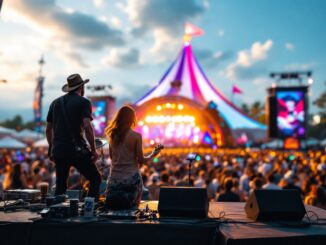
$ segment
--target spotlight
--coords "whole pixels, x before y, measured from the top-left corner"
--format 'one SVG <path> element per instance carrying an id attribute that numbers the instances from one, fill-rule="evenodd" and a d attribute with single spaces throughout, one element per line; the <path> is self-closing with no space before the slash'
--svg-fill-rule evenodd
<path id="1" fill-rule="evenodd" d="M 313 123 L 314 125 L 318 125 L 321 121 L 321 116 L 317 114 L 313 116 Z"/>
<path id="2" fill-rule="evenodd" d="M 209 109 L 211 109 L 215 110 L 217 107 L 217 105 L 214 101 L 210 101 L 208 105 Z"/>

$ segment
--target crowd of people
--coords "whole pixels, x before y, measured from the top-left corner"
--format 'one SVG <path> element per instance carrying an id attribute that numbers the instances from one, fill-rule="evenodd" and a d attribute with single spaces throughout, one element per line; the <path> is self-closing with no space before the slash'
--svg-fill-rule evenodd
<path id="1" fill-rule="evenodd" d="M 294 152 L 288 152 L 265 150 L 254 151 L 240 149 L 231 151 L 218 151 L 208 154 L 201 153 L 191 165 L 187 159 L 188 154 L 167 154 L 163 151 L 160 156 L 141 166 L 140 170 L 143 182 L 142 200 L 158 200 L 160 186 L 191 186 L 207 188 L 208 198 L 213 201 L 246 201 L 251 192 L 256 189 L 295 189 L 299 191 L 305 203 L 326 209 L 326 152 L 322 151 Z M 4 190 L 13 189 L 38 188 L 40 183 L 48 182 L 50 191 L 55 188 L 55 166 L 47 157 L 47 149 L 34 149 L 28 148 L 22 151 L 10 150 L 3 150 L 0 154 L 0 197 Z M 110 161 L 108 154 L 104 154 L 104 158 L 100 157 L 96 164 L 102 176 L 101 194 L 104 195 L 110 168 Z M 87 181 L 72 167 L 69 174 L 68 183 L 68 190 L 84 190 L 87 186 Z M 191 169 L 191 176 L 189 180 L 189 165 Z"/>

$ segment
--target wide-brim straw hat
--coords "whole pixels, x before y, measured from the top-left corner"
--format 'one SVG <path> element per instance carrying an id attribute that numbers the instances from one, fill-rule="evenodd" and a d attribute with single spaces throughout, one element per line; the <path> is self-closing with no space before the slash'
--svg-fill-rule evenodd
<path id="1" fill-rule="evenodd" d="M 83 80 L 79 74 L 73 74 L 67 77 L 67 84 L 66 84 L 62 87 L 62 91 L 64 92 L 68 92 L 72 91 L 85 84 L 89 82 L 89 79 Z"/>

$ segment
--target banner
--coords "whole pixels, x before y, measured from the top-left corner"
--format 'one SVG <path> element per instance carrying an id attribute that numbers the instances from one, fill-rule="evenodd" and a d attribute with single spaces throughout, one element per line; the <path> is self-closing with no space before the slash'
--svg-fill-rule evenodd
<path id="1" fill-rule="evenodd" d="M 37 85 L 34 93 L 33 108 L 34 113 L 35 131 L 41 133 L 42 131 L 42 103 L 43 91 L 43 87 L 44 77 L 40 76 L 37 81 Z"/>

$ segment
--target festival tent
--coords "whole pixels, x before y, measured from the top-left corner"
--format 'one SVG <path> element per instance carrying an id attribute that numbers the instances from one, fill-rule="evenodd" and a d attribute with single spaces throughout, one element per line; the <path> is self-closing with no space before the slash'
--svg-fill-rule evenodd
<path id="1" fill-rule="evenodd" d="M 318 139 L 314 138 L 309 138 L 305 140 L 305 144 L 308 146 L 315 146 L 320 144 L 320 141 Z"/>
<path id="2" fill-rule="evenodd" d="M 273 140 L 262 145 L 262 148 L 275 149 L 284 147 L 283 146 L 283 141 L 278 139 L 274 140 Z"/>
<path id="3" fill-rule="evenodd" d="M 15 134 L 16 131 L 12 129 L 7 128 L 0 126 L 0 136 L 3 135 L 10 135 Z"/>
<path id="4" fill-rule="evenodd" d="M 9 136 L 5 137 L 1 139 L 0 140 L 0 149 L 3 148 L 1 149 L 14 148 L 14 149 L 21 148 L 25 148 L 26 146 L 27 145 L 23 143 L 16 139 Z"/>
<path id="5" fill-rule="evenodd" d="M 326 146 L 326 139 L 322 139 L 324 140 L 320 141 L 320 145 L 325 146 Z"/>
<path id="6" fill-rule="evenodd" d="M 228 100 L 224 96 L 208 79 L 195 56 L 193 52 L 190 40 L 184 42 L 183 47 L 176 59 L 167 70 L 157 85 L 155 86 L 134 104 L 139 106 L 152 99 L 168 95 L 171 96 L 182 96 L 200 103 L 205 106 L 212 101 L 217 105 L 218 112 L 227 123 L 232 130 L 241 129 L 260 129 L 260 131 L 266 131 L 266 126 L 256 121 L 243 113 Z"/>
<path id="7" fill-rule="evenodd" d="M 37 141 L 32 145 L 35 147 L 48 147 L 49 146 L 46 138 L 42 139 L 41 139 Z"/>
<path id="8" fill-rule="evenodd" d="M 16 137 L 25 141 L 32 141 L 37 140 L 44 137 L 43 136 L 43 135 L 28 129 L 24 129 L 24 130 L 17 132 L 15 134 Z"/>

